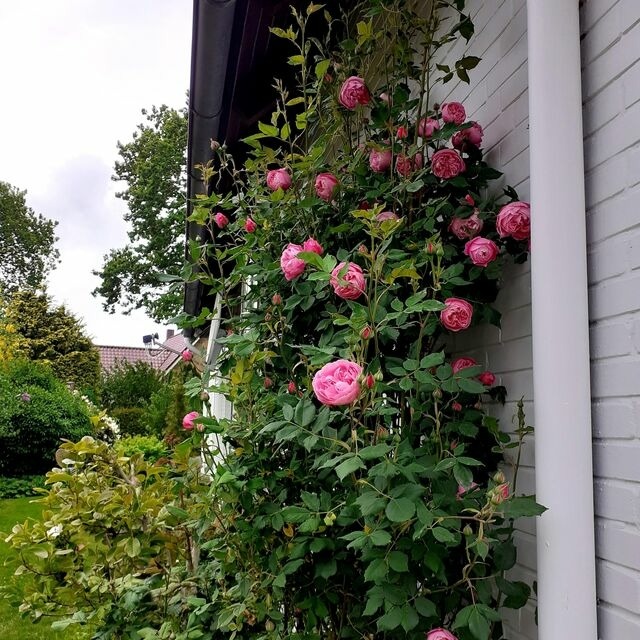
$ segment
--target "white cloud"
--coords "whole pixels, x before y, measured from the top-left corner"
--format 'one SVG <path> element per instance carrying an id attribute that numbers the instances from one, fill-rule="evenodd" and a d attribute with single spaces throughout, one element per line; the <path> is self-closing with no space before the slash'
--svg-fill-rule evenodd
<path id="1" fill-rule="evenodd" d="M 90 271 L 100 265 L 104 253 L 126 241 L 126 227 L 122 219 L 123 204 L 115 198 L 116 185 L 110 180 L 118 140 L 128 140 L 142 117 L 139 110 L 157 103 L 182 107 L 189 83 L 192 0 L 33 0 L 29 2 L 0 2 L 0 69 L 3 80 L 3 97 L 0 103 L 0 126 L 2 150 L 0 157 L 0 179 L 29 192 L 28 203 L 37 211 L 60 221 L 58 232 L 63 263 L 50 279 L 50 291 L 58 301 L 65 301 L 71 310 L 84 319 L 89 333 L 102 343 L 139 345 L 141 335 L 150 332 L 154 325 L 140 316 L 110 316 L 101 312 L 101 303 L 89 295 L 96 282 Z"/>

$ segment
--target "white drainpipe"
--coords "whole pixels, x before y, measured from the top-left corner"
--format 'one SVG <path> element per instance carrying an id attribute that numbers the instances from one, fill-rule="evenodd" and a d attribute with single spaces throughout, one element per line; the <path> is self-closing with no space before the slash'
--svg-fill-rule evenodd
<path id="1" fill-rule="evenodd" d="M 532 214 L 532 254 L 531 258 L 535 424 L 536 489 L 538 501 L 549 508 L 537 523 L 538 602 L 539 640 L 593 640 L 597 639 L 590 382 L 586 251 L 579 14 L 577 0 L 529 0 L 527 4 L 531 188 Z"/>

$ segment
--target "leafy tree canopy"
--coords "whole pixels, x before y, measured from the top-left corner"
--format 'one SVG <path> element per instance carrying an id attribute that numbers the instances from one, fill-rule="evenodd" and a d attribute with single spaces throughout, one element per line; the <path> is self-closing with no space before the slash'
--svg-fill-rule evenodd
<path id="1" fill-rule="evenodd" d="M 142 307 L 156 321 L 165 320 L 176 315 L 180 308 L 181 291 L 172 290 L 157 277 L 161 273 L 177 273 L 183 263 L 184 223 L 186 200 L 186 179 L 187 109 L 176 110 L 163 105 L 142 111 L 145 121 L 138 126 L 130 141 L 117 144 L 120 158 L 115 165 L 113 180 L 125 182 L 126 188 L 116 195 L 127 203 L 128 210 L 124 218 L 130 223 L 129 244 L 121 248 L 113 249 L 105 256 L 102 269 L 94 272 L 101 278 L 101 283 L 92 293 L 104 298 L 103 308 L 112 314 L 119 305 L 126 313 Z"/>
<path id="2" fill-rule="evenodd" d="M 95 388 L 100 378 L 100 364 L 98 351 L 85 333 L 82 323 L 63 306 L 52 305 L 48 295 L 31 291 L 20 291 L 15 293 L 0 311 L 1 322 L 5 325 L 9 325 L 20 338 L 21 355 L 30 360 L 43 362 L 49 364 L 57 378 L 66 383 L 73 383 L 76 388 Z"/>
<path id="3" fill-rule="evenodd" d="M 34 289 L 40 287 L 50 270 L 54 269 L 59 259 L 59 253 L 55 246 L 56 239 L 55 230 L 57 222 L 48 219 L 32 210 L 25 202 L 26 191 L 21 191 L 8 183 L 0 181 L 0 256 L 0 291 L 11 292 L 20 289 Z"/>

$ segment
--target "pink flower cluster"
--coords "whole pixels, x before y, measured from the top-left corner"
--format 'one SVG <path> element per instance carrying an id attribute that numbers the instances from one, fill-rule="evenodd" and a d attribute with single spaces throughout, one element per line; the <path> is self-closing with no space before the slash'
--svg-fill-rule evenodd
<path id="1" fill-rule="evenodd" d="M 312 252 L 322 256 L 323 250 L 322 246 L 314 239 L 310 237 L 301 245 L 290 243 L 286 246 L 281 255 L 280 262 L 281 269 L 286 279 L 290 281 L 301 275 L 304 271 L 306 266 L 306 262 L 300 258 L 297 257 L 300 252 Z"/>
<path id="2" fill-rule="evenodd" d="M 472 358 L 467 356 L 459 357 L 451 363 L 453 373 L 455 374 L 466 368 L 477 366 L 478 363 Z M 478 379 L 484 386 L 491 386 L 495 383 L 496 377 L 492 372 L 487 370 L 478 375 Z"/>

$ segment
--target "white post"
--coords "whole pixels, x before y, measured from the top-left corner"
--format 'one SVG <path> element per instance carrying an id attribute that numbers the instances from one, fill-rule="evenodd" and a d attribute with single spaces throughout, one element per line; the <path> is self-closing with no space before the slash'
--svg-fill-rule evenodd
<path id="1" fill-rule="evenodd" d="M 579 17 L 578 0 L 529 0 L 527 4 L 532 222 L 532 253 L 531 257 L 535 423 L 536 490 L 538 501 L 548 508 L 537 524 L 538 600 L 539 640 L 597 640 L 590 383 L 581 82 Z"/>

